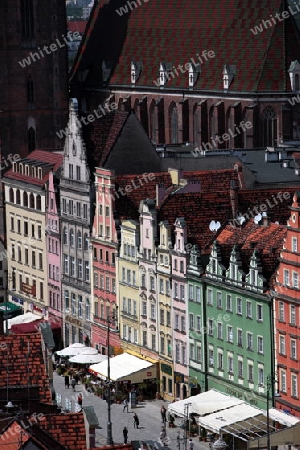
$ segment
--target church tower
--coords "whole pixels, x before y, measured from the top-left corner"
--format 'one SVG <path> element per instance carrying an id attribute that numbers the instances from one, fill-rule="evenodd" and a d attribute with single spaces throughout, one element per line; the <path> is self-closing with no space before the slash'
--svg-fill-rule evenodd
<path id="1" fill-rule="evenodd" d="M 55 132 L 65 128 L 67 123 L 68 105 L 68 80 L 67 57 L 67 45 L 63 38 L 67 33 L 65 1 L 59 0 L 0 0 L 0 57 L 1 61 L 0 80 L 0 123 L 2 147 L 2 159 L 11 153 L 23 157 L 36 148 L 47 150 L 54 149 L 63 149 L 63 139 L 59 139 Z"/>

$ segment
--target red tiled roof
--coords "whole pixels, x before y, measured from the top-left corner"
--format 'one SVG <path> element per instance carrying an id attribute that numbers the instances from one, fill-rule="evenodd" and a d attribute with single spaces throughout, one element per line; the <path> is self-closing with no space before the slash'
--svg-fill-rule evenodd
<path id="1" fill-rule="evenodd" d="M 67 22 L 67 26 L 68 30 L 74 33 L 74 32 L 78 32 L 82 34 L 84 33 L 87 24 L 87 20 L 72 20 L 68 21 Z"/>
<path id="2" fill-rule="evenodd" d="M 16 421 L 15 421 L 10 424 L 8 428 L 4 430 L 3 434 L 1 434 L 0 439 L 0 447 L 1 449 L 3 445 L 3 449 L 8 450 L 19 450 L 23 443 L 27 442 L 30 438 L 30 434 L 22 427 L 22 433 L 18 432 L 17 434 L 15 431 L 20 426 L 18 422 Z"/>
<path id="3" fill-rule="evenodd" d="M 69 414 L 50 415 L 46 415 L 44 420 L 39 423 L 39 427 L 48 432 L 52 437 L 69 450 L 86 450 L 87 447 L 86 442 L 86 430 L 85 426 L 83 413 L 67 413 Z"/>
<path id="4" fill-rule="evenodd" d="M 51 392 L 48 378 L 47 377 L 45 365 L 42 352 L 41 333 L 37 331 L 37 333 L 21 335 L 10 335 L 2 337 L 1 342 L 7 345 L 7 353 L 6 355 L 6 350 L 3 346 L 0 362 L 0 373 L 6 373 L 7 355 L 8 354 L 9 360 L 9 365 L 14 368 L 10 371 L 9 378 L 9 387 L 16 387 L 18 386 L 27 387 L 28 385 L 27 373 L 31 374 L 29 375 L 30 385 L 39 387 L 39 398 L 41 403 L 52 404 Z M 6 377 L 0 377 L 0 388 L 4 389 L 6 386 Z"/>
<path id="5" fill-rule="evenodd" d="M 133 450 L 133 446 L 130 444 L 118 444 L 114 445 L 104 446 L 102 447 L 90 448 L 90 450 Z"/>
<path id="6" fill-rule="evenodd" d="M 43 172 L 43 177 L 41 180 L 37 178 L 14 172 L 12 168 L 7 172 L 3 178 L 7 178 L 20 181 L 34 185 L 43 186 L 47 182 L 50 171 L 56 172 L 63 164 L 63 155 L 55 153 L 42 150 L 34 150 L 24 159 L 17 161 L 17 165 L 21 162 L 25 162 L 26 160 L 30 160 L 42 163 L 46 163 L 50 165 L 42 168 Z"/>
<path id="7" fill-rule="evenodd" d="M 258 250 L 262 265 L 263 273 L 266 279 L 270 280 L 278 264 L 278 259 L 286 233 L 286 226 L 270 223 L 266 226 L 259 224 L 255 224 L 253 219 L 247 221 L 240 227 L 234 227 L 228 224 L 218 235 L 216 239 L 220 245 L 223 262 L 227 269 L 231 251 L 234 245 L 238 246 L 242 262 L 243 270 L 248 274 L 249 268 L 250 259 L 253 253 L 254 249 Z"/>
<path id="8" fill-rule="evenodd" d="M 223 65 L 236 65 L 236 75 L 229 89 L 236 91 L 291 91 L 290 81 L 287 73 L 290 63 L 299 57 L 300 45 L 299 34 L 292 13 L 287 19 L 276 22 L 276 26 L 263 27 L 262 21 L 270 19 L 271 14 L 275 17 L 276 13 L 287 10 L 286 2 L 282 0 L 274 0 L 270 2 L 258 0 L 200 0 L 167 0 L 163 1 L 155 0 L 145 2 L 130 11 L 126 0 L 111 1 L 107 4 L 106 0 L 100 0 L 94 9 L 87 27 L 83 41 L 73 67 L 72 76 L 79 70 L 91 69 L 90 81 L 101 80 L 101 61 L 115 61 L 110 81 L 111 85 L 130 85 L 130 71 L 131 61 L 141 62 L 143 67 L 136 85 L 155 87 L 154 82 L 159 76 L 159 62 L 167 62 L 176 67 L 187 64 L 192 58 L 198 63 L 197 54 L 201 55 L 203 50 L 212 50 L 216 56 L 203 62 L 201 66 L 201 73 L 194 88 L 202 90 L 223 90 Z M 183 73 L 178 69 L 179 74 L 167 82 L 167 87 L 188 89 L 188 79 L 187 72 Z M 116 10 L 127 5 L 128 12 L 120 16 Z M 250 30 L 262 25 L 262 31 L 255 35 Z"/>
<path id="9" fill-rule="evenodd" d="M 83 134 L 84 140 L 88 149 L 87 156 L 91 167 L 103 167 L 109 155 L 127 120 L 130 112 L 116 111 L 106 115 L 84 127 Z"/>

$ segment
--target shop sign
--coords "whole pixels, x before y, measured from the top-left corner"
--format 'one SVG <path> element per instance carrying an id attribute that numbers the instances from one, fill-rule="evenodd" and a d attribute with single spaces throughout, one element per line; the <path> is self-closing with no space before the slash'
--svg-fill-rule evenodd
<path id="1" fill-rule="evenodd" d="M 17 297 L 13 296 L 12 295 L 12 300 L 15 302 L 23 305 L 24 304 L 24 300 L 23 300 Z"/>
<path id="2" fill-rule="evenodd" d="M 152 376 L 152 372 L 147 372 L 147 377 L 151 377 Z"/>
<path id="3" fill-rule="evenodd" d="M 162 372 L 167 374 L 171 376 L 172 376 L 172 367 L 166 364 L 162 363 L 161 364 L 161 370 Z"/>
<path id="4" fill-rule="evenodd" d="M 32 295 L 35 296 L 36 294 L 36 286 L 32 286 L 23 282 L 22 283 L 22 291 L 28 295 Z"/>
<path id="5" fill-rule="evenodd" d="M 176 372 L 174 372 L 174 382 L 177 383 L 183 383 L 184 381 L 184 375 L 180 373 Z"/>

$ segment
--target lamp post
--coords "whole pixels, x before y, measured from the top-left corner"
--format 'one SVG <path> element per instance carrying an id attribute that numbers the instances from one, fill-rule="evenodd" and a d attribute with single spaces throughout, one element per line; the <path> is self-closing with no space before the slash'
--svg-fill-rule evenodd
<path id="1" fill-rule="evenodd" d="M 7 270 L 6 282 L 5 307 L 5 314 L 4 312 L 5 318 L 5 323 L 6 327 L 5 334 L 8 335 L 8 320 L 9 316 L 8 309 L 8 302 L 9 304 L 8 298 L 9 282 L 12 282 L 12 287 L 11 291 L 14 291 L 15 289 L 15 268 L 13 268 L 12 271 L 12 276 L 10 277 L 8 276 L 8 272 Z"/>
<path id="2" fill-rule="evenodd" d="M 110 370 L 110 324 L 115 322 L 116 318 L 114 312 L 113 315 L 112 320 L 109 316 L 107 319 L 107 344 L 108 352 L 107 350 L 108 356 L 108 366 L 107 370 L 108 388 L 107 397 L 108 409 L 107 430 L 107 445 L 113 445 L 112 431 L 111 414 L 111 401 Z"/>
<path id="3" fill-rule="evenodd" d="M 270 439 L 270 433 L 269 414 L 270 390 L 271 392 L 272 406 L 273 404 L 273 400 L 275 396 L 280 398 L 280 394 L 274 394 L 274 385 L 277 381 L 273 375 L 269 374 L 267 377 L 267 450 L 271 450 Z"/>

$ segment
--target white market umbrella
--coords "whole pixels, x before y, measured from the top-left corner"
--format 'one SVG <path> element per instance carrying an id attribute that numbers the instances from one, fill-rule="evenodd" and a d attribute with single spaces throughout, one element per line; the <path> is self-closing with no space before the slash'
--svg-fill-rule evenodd
<path id="1" fill-rule="evenodd" d="M 70 364 L 71 363 L 84 364 L 96 364 L 108 359 L 106 355 L 102 355 L 100 354 L 96 351 L 97 352 L 96 354 L 86 353 L 82 353 L 75 356 L 69 359 Z"/>
<path id="2" fill-rule="evenodd" d="M 60 356 L 74 356 L 78 354 L 83 353 L 86 349 L 87 348 L 84 344 L 78 343 L 74 343 L 60 351 L 57 351 L 56 354 Z"/>

